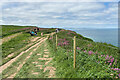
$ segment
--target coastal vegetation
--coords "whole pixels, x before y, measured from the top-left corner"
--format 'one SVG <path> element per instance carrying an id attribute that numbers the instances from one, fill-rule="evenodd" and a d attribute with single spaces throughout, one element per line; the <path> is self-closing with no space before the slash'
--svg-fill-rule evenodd
<path id="1" fill-rule="evenodd" d="M 55 32 L 55 28 L 39 28 L 39 33 L 38 31 L 37 36 L 32 36 L 29 34 L 29 30 L 30 31 L 37 27 L 29 26 L 20 26 L 4 25 L 2 28 L 3 33 L 2 34 L 3 38 L 8 37 L 12 35 L 17 33 L 22 32 L 21 34 L 15 37 L 10 39 L 9 41 L 3 42 L 1 46 L 2 48 L 2 63 L 0 66 L 4 65 L 12 59 L 16 58 L 22 52 L 26 52 L 22 55 L 13 63 L 7 68 L 3 71 L 3 78 L 6 78 L 10 76 L 15 73 L 17 73 L 16 74 L 15 78 L 47 78 L 49 74 L 48 73 L 49 71 L 44 72 L 44 70 L 45 69 L 38 70 L 40 69 L 35 67 L 37 65 L 32 63 L 34 62 L 38 62 L 38 64 L 42 64 L 44 69 L 45 67 L 47 66 L 50 66 L 51 64 L 46 65 L 44 65 L 45 61 L 38 60 L 38 58 L 42 58 L 44 56 L 44 52 L 43 49 L 48 49 L 50 54 L 48 58 L 52 57 L 53 59 L 49 62 L 53 65 L 52 66 L 56 68 L 55 72 L 56 78 L 120 78 L 120 63 L 119 52 L 118 47 L 114 46 L 110 44 L 99 42 L 95 42 L 91 39 L 85 37 L 73 31 L 62 29 L 57 33 L 54 33 Z M 73 48 L 74 36 L 76 36 L 76 60 L 75 69 L 73 66 L 74 57 Z M 17 69 L 16 67 L 18 67 L 25 62 L 25 60 L 32 51 L 32 54 L 30 58 L 31 59 L 26 60 L 26 62 L 19 71 Z M 42 74 L 39 74 L 36 76 L 32 74 L 33 69 L 34 70 L 37 71 Z M 47 41 L 40 43 L 40 42 L 42 40 L 45 38 L 47 38 L 47 36 L 49 36 L 47 40 Z M 57 36 L 57 44 L 56 43 L 56 34 Z M 41 33 L 45 34 L 43 35 L 45 36 L 41 36 Z M 31 48 L 31 47 L 35 45 L 36 45 L 35 47 Z M 49 34 L 53 33 L 55 34 L 51 35 Z M 37 46 L 38 42 L 39 43 L 38 48 Z M 33 50 L 39 48 L 35 51 Z M 56 48 L 56 44 L 57 46 L 57 50 Z M 29 50 L 27 49 L 32 48 Z M 44 45 L 47 44 L 47 46 Z M 38 54 L 39 52 L 40 56 Z M 11 56 L 9 55 L 12 54 Z M 17 72 L 18 71 L 18 73 L 15 72 Z"/>
<path id="2" fill-rule="evenodd" d="M 75 32 L 67 30 L 61 30 L 58 34 L 57 32 L 58 42 L 58 48 L 59 49 L 55 50 L 56 49 L 55 45 L 56 41 L 56 36 L 50 37 L 48 41 L 51 46 L 52 49 L 54 49 L 53 52 L 54 57 L 55 57 L 53 62 L 55 62 L 55 65 L 57 69 L 56 71 L 56 75 L 60 78 L 119 78 L 120 76 L 120 71 L 119 62 L 120 64 L 118 48 L 110 44 L 95 42 L 93 40 L 86 38 Z M 73 51 L 73 37 L 76 36 L 76 67 L 74 70 L 73 65 L 74 54 Z"/>

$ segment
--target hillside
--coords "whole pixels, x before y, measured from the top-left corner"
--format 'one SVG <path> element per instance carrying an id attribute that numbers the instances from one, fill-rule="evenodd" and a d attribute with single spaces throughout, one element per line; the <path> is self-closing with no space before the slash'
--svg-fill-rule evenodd
<path id="1" fill-rule="evenodd" d="M 119 55 L 118 48 L 110 44 L 104 43 L 94 42 L 94 41 L 79 34 L 73 31 L 62 29 L 56 34 L 55 32 L 55 28 L 39 28 L 39 31 L 37 32 L 37 36 L 31 36 L 28 32 L 38 27 L 28 26 L 21 26 L 4 25 L 2 28 L 3 33 L 2 35 L 4 40 L 1 46 L 2 46 L 2 63 L 0 67 L 0 70 L 3 66 L 4 68 L 2 72 L 3 76 L 3 78 L 119 78 L 120 76 L 120 69 L 119 65 L 120 61 Z M 76 37 L 76 68 L 73 67 L 73 61 L 74 57 L 73 48 L 73 44 L 74 40 L 73 39 L 75 35 Z M 56 47 L 56 36 L 57 34 L 57 50 Z M 40 34 L 43 33 L 43 35 Z"/>
<path id="2" fill-rule="evenodd" d="M 79 34 L 78 34 L 75 32 L 67 30 L 62 30 L 57 34 L 58 38 L 58 47 L 57 51 L 54 51 L 55 49 L 55 34 L 52 38 L 51 36 L 48 41 L 51 46 L 53 50 L 54 53 L 52 54 L 56 57 L 54 59 L 55 65 L 57 68 L 56 73 L 59 78 L 116 78 L 120 76 L 120 72 L 119 62 L 120 64 L 118 48 L 110 44 L 104 43 L 95 42 L 90 39 L 86 38 Z M 73 69 L 73 37 L 76 36 L 76 67 L 77 68 Z M 53 46 L 54 44 L 54 48 Z"/>

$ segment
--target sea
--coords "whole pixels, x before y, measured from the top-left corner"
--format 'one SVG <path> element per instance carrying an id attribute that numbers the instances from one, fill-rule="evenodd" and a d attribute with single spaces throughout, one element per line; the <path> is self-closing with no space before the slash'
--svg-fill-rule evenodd
<path id="1" fill-rule="evenodd" d="M 80 34 L 85 37 L 90 38 L 94 41 L 97 42 L 103 42 L 104 44 L 104 42 L 108 44 L 111 44 L 117 47 L 118 47 L 118 29 L 117 28 L 113 28 L 107 29 L 109 28 L 105 29 L 96 29 L 92 28 L 94 29 L 80 28 L 68 28 L 66 29 L 74 31 Z"/>

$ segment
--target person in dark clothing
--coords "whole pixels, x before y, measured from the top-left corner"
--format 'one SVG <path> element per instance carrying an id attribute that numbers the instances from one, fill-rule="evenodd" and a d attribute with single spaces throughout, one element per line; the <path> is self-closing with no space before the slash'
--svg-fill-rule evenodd
<path id="1" fill-rule="evenodd" d="M 36 28 L 33 30 L 36 31 Z"/>
<path id="2" fill-rule="evenodd" d="M 31 30 L 30 33 L 32 37 L 33 35 L 32 31 Z"/>
<path id="3" fill-rule="evenodd" d="M 37 32 L 39 32 L 39 28 L 37 28 Z"/>
<path id="4" fill-rule="evenodd" d="M 59 31 L 59 29 L 56 29 L 56 33 L 60 32 Z"/>
<path id="5" fill-rule="evenodd" d="M 34 32 L 37 34 L 37 31 Z"/>

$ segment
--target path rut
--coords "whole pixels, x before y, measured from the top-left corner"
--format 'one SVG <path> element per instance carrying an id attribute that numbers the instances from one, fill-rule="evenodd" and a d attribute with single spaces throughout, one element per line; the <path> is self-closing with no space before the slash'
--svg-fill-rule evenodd
<path id="1" fill-rule="evenodd" d="M 44 65 L 43 64 L 38 64 L 38 62 L 33 62 L 33 64 L 37 64 L 36 67 L 40 67 L 40 69 L 43 69 L 44 74 L 48 70 L 50 72 L 48 73 L 49 75 L 48 75 L 48 78 L 55 78 L 55 70 L 57 69 L 51 65 L 49 63 L 52 61 L 53 58 L 49 56 L 50 55 L 50 53 L 48 49 L 44 49 L 44 53 L 42 58 L 38 58 L 38 60 L 41 60 L 41 61 L 46 61 L 44 62 Z M 38 75 L 39 73 L 38 72 L 35 72 L 33 71 L 33 75 Z M 44 46 L 46 48 L 47 44 L 45 43 L 45 46 Z M 43 66 L 46 66 L 44 69 Z M 44 75 L 44 78 L 46 75 Z M 39 53 L 38 53 L 39 54 Z M 48 65 L 49 64 L 49 65 Z"/>
<path id="2" fill-rule="evenodd" d="M 52 63 L 51 62 L 53 58 L 49 56 L 51 55 L 50 54 L 49 49 L 48 49 L 45 47 L 49 45 L 45 42 L 48 38 L 49 36 L 49 34 L 46 38 L 44 37 L 38 40 L 41 41 L 37 43 L 26 50 L 21 52 L 19 55 L 12 59 L 8 62 L 0 67 L 0 71 L 1 69 L 0 73 L 2 73 L 2 71 L 3 71 L 7 68 L 20 57 L 20 56 L 29 51 L 32 49 L 32 50 L 27 56 L 27 58 L 26 56 L 24 60 L 23 58 L 23 62 L 19 65 L 16 67 L 17 71 L 13 73 L 6 77 L 9 78 L 14 78 L 19 71 L 20 71 L 23 66 L 27 61 L 27 60 L 31 58 L 35 50 L 36 51 L 39 47 L 40 49 L 41 44 L 43 44 L 44 45 L 43 56 L 36 59 L 38 60 L 31 63 L 37 65 L 33 67 L 39 67 L 39 69 L 43 69 L 43 73 L 47 72 L 45 71 L 50 71 L 46 73 L 50 74 L 48 76 L 48 78 L 55 78 L 55 72 L 56 68 L 52 66 Z M 37 74 L 41 75 L 40 74 L 39 72 L 35 72 L 34 70 L 35 69 L 31 70 L 33 75 L 39 75 Z M 40 61 L 44 61 L 44 64 L 38 64 L 39 59 Z M 39 56 L 43 55 L 40 53 L 36 53 L 38 54 L 34 56 Z M 39 38 L 34 39 L 36 40 Z M 45 74 L 44 76 L 46 76 Z"/>
<path id="3" fill-rule="evenodd" d="M 38 46 L 37 45 L 41 43 L 41 40 L 40 42 L 32 46 L 25 51 L 22 52 L 17 56 L 9 61 L 5 64 L 0 67 L 0 72 L 1 74 L 3 70 L 4 70 L 8 67 L 14 62 L 22 55 L 26 52 L 27 52 L 34 47 Z M 40 40 L 44 39 L 42 38 L 40 39 L 38 40 Z"/>

